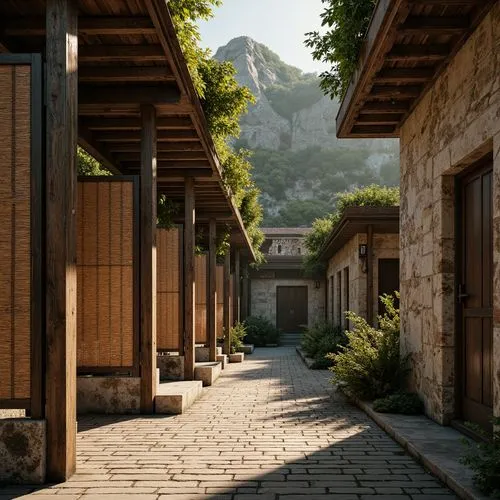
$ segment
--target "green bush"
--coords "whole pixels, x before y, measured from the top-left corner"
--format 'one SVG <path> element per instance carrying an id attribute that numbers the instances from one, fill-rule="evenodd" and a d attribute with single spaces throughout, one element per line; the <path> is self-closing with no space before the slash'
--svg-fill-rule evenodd
<path id="1" fill-rule="evenodd" d="M 234 353 L 241 352 L 244 343 L 243 341 L 246 334 L 246 329 L 243 323 L 237 322 L 231 329 L 231 352 Z"/>
<path id="2" fill-rule="evenodd" d="M 394 297 L 386 295 L 381 298 L 386 308 L 386 313 L 378 318 L 379 322 L 379 329 L 370 326 L 365 319 L 352 312 L 347 312 L 346 315 L 353 325 L 353 329 L 346 333 L 348 340 L 348 345 L 342 348 L 338 354 L 329 355 L 336 367 L 330 369 L 334 372 L 333 382 L 345 385 L 350 393 L 358 397 L 371 400 L 384 397 L 399 391 L 403 387 L 408 371 L 407 358 L 400 358 L 400 333 L 399 312 L 394 303 Z"/>
<path id="3" fill-rule="evenodd" d="M 258 316 L 251 316 L 246 319 L 244 323 L 246 331 L 245 343 L 252 344 L 257 347 L 263 347 L 269 344 L 275 344 L 279 345 L 280 339 L 280 333 L 272 323 L 264 317 Z"/>
<path id="4" fill-rule="evenodd" d="M 341 346 L 345 346 L 347 342 L 347 338 L 344 331 L 340 327 L 335 326 L 331 323 L 319 323 L 305 332 L 301 344 L 302 349 L 307 357 L 311 358 L 315 361 L 311 368 L 318 369 L 325 369 L 331 367 L 333 363 L 330 357 L 325 356 L 330 353 L 338 353 Z"/>
<path id="5" fill-rule="evenodd" d="M 417 415 L 423 413 L 424 407 L 423 403 L 419 396 L 415 393 L 399 392 L 394 394 L 375 400 L 373 404 L 373 409 L 380 413 L 391 413 L 409 415 Z"/>
<path id="6" fill-rule="evenodd" d="M 485 494 L 498 499 L 500 498 L 500 418 L 493 418 L 494 430 L 492 438 L 476 426 L 471 424 L 468 425 L 475 431 L 486 437 L 486 442 L 473 443 L 466 439 L 462 440 L 467 448 L 467 452 L 461 460 L 463 464 L 469 466 L 474 472 L 474 481 L 477 487 Z"/>

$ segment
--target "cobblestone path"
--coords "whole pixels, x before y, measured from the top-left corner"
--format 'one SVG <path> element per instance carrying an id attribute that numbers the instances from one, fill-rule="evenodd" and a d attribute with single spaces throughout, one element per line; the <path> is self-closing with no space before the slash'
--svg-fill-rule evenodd
<path id="1" fill-rule="evenodd" d="M 307 370 L 292 348 L 259 349 L 242 364 L 230 366 L 213 387 L 205 389 L 203 397 L 184 415 L 172 417 L 125 418 L 99 417 L 81 418 L 79 422 L 77 474 L 68 482 L 39 490 L 28 496 L 34 499 L 87 500 L 135 499 L 139 500 L 216 499 L 239 500 L 256 498 L 269 500 L 362 499 L 418 499 L 423 500 L 455 498 L 453 494 L 424 470 L 366 416 L 336 395 L 328 381 L 328 372 Z M 0 489 L 0 499 L 19 497 L 23 490 Z"/>

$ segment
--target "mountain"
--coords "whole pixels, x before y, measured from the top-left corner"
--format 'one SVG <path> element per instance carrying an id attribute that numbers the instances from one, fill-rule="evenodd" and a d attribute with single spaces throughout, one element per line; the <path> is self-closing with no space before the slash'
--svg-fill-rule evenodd
<path id="1" fill-rule="evenodd" d="M 283 62 L 280 57 L 264 45 L 245 35 L 232 40 L 226 45 L 218 49 L 214 57 L 218 60 L 232 62 L 237 70 L 237 79 L 240 84 L 249 87 L 256 98 L 256 103 L 250 106 L 248 114 L 243 117 L 241 123 L 241 136 L 236 145 L 248 148 L 253 151 L 254 178 L 263 192 L 262 199 L 266 217 L 265 223 L 285 226 L 309 225 L 313 219 L 331 211 L 335 192 L 374 182 L 391 185 L 399 183 L 399 149 L 397 140 L 338 140 L 335 134 L 335 120 L 340 104 L 323 95 L 319 85 L 319 77 Z"/>

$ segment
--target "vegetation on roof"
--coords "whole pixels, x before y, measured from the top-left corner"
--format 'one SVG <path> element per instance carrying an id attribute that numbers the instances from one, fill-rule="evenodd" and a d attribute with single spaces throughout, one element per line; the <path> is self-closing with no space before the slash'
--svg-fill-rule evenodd
<path id="1" fill-rule="evenodd" d="M 321 15 L 322 26 L 326 31 L 322 32 L 316 31 L 307 33 L 305 43 L 307 47 L 311 48 L 314 59 L 331 65 L 331 69 L 321 74 L 321 87 L 325 94 L 335 97 L 342 97 L 345 93 L 356 67 L 371 17 L 375 8 L 376 0 L 321 0 L 325 5 L 324 11 Z"/>
<path id="2" fill-rule="evenodd" d="M 324 218 L 316 219 L 313 223 L 313 230 L 306 236 L 305 243 L 308 252 L 305 259 L 304 268 L 308 274 L 315 274 L 324 271 L 324 264 L 318 261 L 320 254 L 329 236 L 335 227 L 340 221 L 346 209 L 350 207 L 383 207 L 398 206 L 400 201 L 400 192 L 399 187 L 386 187 L 373 184 L 373 185 L 355 189 L 350 192 L 337 193 L 335 203 L 335 211 Z"/>
<path id="3" fill-rule="evenodd" d="M 229 143 L 240 135 L 239 119 L 246 112 L 249 104 L 255 101 L 249 89 L 238 84 L 235 77 L 236 71 L 230 62 L 220 62 L 212 59 L 210 51 L 200 48 L 200 36 L 197 20 L 210 18 L 213 14 L 213 8 L 221 5 L 221 0 L 171 0 L 168 4 L 177 35 L 197 91 L 200 97 L 211 133 L 221 162 L 223 181 L 232 193 L 239 209 L 258 261 L 264 258 L 259 249 L 265 238 L 259 227 L 263 217 L 263 210 L 258 200 L 260 192 L 251 177 L 251 165 L 248 159 L 248 151 L 241 149 L 234 149 Z"/>

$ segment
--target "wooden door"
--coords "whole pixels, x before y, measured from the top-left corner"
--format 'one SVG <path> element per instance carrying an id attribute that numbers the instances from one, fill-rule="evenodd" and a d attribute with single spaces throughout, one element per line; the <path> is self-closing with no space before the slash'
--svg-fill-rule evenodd
<path id="1" fill-rule="evenodd" d="M 394 295 L 394 291 L 399 291 L 400 286 L 399 267 L 399 259 L 378 259 L 378 297 L 379 297 L 385 294 Z M 382 316 L 385 312 L 385 307 L 380 298 L 378 298 L 378 314 Z M 396 299 L 396 305 L 399 309 L 399 301 Z"/>
<path id="2" fill-rule="evenodd" d="M 308 323 L 308 290 L 306 286 L 279 286 L 277 289 L 277 328 L 281 330 L 285 333 L 295 333 L 303 331 Z"/>
<path id="3" fill-rule="evenodd" d="M 460 371 L 461 412 L 463 420 L 475 422 L 486 429 L 491 429 L 492 407 L 492 322 L 493 288 L 492 277 L 493 267 L 492 222 L 492 168 L 490 164 L 461 179 L 460 225 L 461 229 L 459 250 L 460 254 L 460 271 L 458 283 L 458 297 L 461 321 L 456 322 L 461 326 L 460 339 L 461 356 Z"/>

